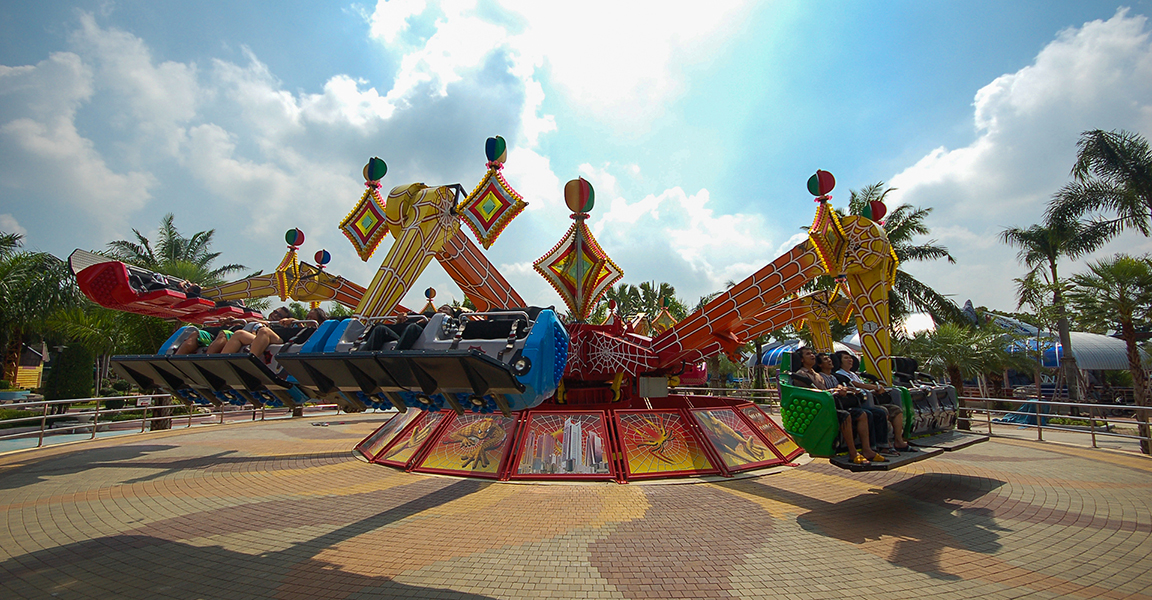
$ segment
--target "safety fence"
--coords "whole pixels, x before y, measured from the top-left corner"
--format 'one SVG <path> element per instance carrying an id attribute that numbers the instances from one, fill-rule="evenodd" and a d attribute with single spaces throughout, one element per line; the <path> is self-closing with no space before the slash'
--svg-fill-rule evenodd
<path id="1" fill-rule="evenodd" d="M 996 435 L 995 427 L 1021 429 L 1034 429 L 1037 441 L 1044 441 L 1044 433 L 1057 431 L 1088 435 L 1093 448 L 1098 448 L 1099 437 L 1133 441 L 1147 447 L 1152 441 L 1151 436 L 1139 434 L 1139 424 L 1147 423 L 1152 414 L 1152 408 L 1119 404 L 1076 403 L 1064 401 L 1049 401 L 1032 399 L 1018 400 L 972 397 L 959 397 L 961 405 L 958 420 L 969 424 L 970 428 L 983 428 L 991 435 Z M 1021 404 L 1015 410 L 997 409 L 995 404 Z M 1130 430 L 1135 428 L 1135 433 L 1122 433 L 1117 429 Z M 1063 409 L 1070 414 L 1056 414 Z M 1053 419 L 1059 419 L 1063 423 L 1052 423 Z"/>
<path id="2" fill-rule="evenodd" d="M 0 405 L 1 409 L 36 413 L 35 416 L 1 419 L 0 440 L 37 437 L 36 447 L 43 447 L 46 436 L 91 432 L 89 439 L 95 439 L 97 431 L 115 428 L 121 431 L 136 429 L 141 433 L 147 431 L 151 423 L 164 422 L 159 426 L 154 426 L 153 430 L 168 429 L 182 425 L 186 428 L 196 424 L 223 424 L 280 418 L 293 415 L 293 409 L 286 407 L 271 408 L 263 406 L 200 405 L 166 394 L 145 396 L 129 396 L 52 400 L 27 401 Z M 341 412 L 337 404 L 305 405 L 299 414 L 335 411 Z M 115 417 L 127 413 L 143 413 L 138 417 L 124 419 Z M 121 408 L 107 408 L 108 401 L 126 404 Z M 3 433 L 7 428 L 18 429 L 12 433 Z M 93 407 L 71 408 L 76 405 L 89 405 Z"/>
<path id="3" fill-rule="evenodd" d="M 780 396 L 779 389 L 732 388 L 698 387 L 682 386 L 668 389 L 670 394 L 722 396 L 742 399 L 772 407 L 778 409 Z"/>

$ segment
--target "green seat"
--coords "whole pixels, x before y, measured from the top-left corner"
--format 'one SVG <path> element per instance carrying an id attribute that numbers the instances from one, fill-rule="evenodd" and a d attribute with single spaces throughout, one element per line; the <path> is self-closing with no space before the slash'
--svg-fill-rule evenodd
<path id="1" fill-rule="evenodd" d="M 906 438 L 911 435 L 912 431 L 914 411 L 910 393 L 908 389 L 904 387 L 896 387 L 900 390 L 904 417 L 904 430 L 903 434 Z"/>
<path id="2" fill-rule="evenodd" d="M 840 433 L 839 422 L 833 397 L 829 392 L 790 385 L 790 354 L 786 354 L 781 358 L 780 371 L 781 416 L 784 429 L 799 446 L 812 456 L 830 457 L 835 455 L 835 445 Z"/>
<path id="3" fill-rule="evenodd" d="M 803 388 L 780 383 L 782 421 L 785 431 L 811 456 L 830 457 L 835 455 L 834 447 L 840 431 L 834 400 L 831 393 L 813 389 Z"/>

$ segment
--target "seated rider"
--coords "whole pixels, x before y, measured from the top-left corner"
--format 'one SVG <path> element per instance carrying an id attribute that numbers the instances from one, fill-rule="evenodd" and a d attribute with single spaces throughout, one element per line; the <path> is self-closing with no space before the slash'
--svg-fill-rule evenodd
<path id="1" fill-rule="evenodd" d="M 825 379 L 815 371 L 816 355 L 811 348 L 804 347 L 797 350 L 793 356 L 794 369 L 792 379 L 794 385 L 832 392 L 836 405 L 836 410 L 842 436 L 848 451 L 849 457 L 855 464 L 870 464 L 870 462 L 885 462 L 884 457 L 872 451 L 869 441 L 869 426 L 867 413 L 855 407 L 851 408 L 845 407 L 841 399 L 847 392 L 846 388 L 838 385 L 829 388 Z M 853 422 L 861 442 L 861 451 L 857 453 L 853 431 Z"/>
<path id="2" fill-rule="evenodd" d="M 225 322 L 225 329 L 221 330 L 213 340 L 207 331 L 200 329 L 197 336 L 190 337 L 177 350 L 176 355 L 195 354 L 200 347 L 206 347 L 207 354 L 237 354 L 244 346 L 248 346 L 251 354 L 262 359 L 269 345 L 283 343 L 282 338 L 269 327 L 261 325 L 254 332 L 241 329 L 249 323 L 241 318 Z M 290 318 L 291 312 L 285 307 L 280 307 L 268 314 L 268 322 L 278 322 L 283 319 Z"/>
<path id="3" fill-rule="evenodd" d="M 863 392 L 844 384 L 834 375 L 832 357 L 825 353 L 819 353 L 817 357 L 817 370 L 829 386 L 833 385 L 843 387 L 842 402 L 848 406 L 854 406 L 866 413 L 868 418 L 870 438 L 875 448 L 880 454 L 889 455 L 899 455 L 888 446 L 888 413 L 883 409 L 867 403 Z"/>
<path id="4" fill-rule="evenodd" d="M 878 383 L 865 382 L 857 372 L 859 368 L 859 359 L 850 353 L 843 351 L 837 351 L 833 358 L 833 364 L 841 367 L 835 374 L 847 380 L 849 384 L 858 389 L 865 390 L 872 393 L 874 400 L 878 407 L 885 410 L 893 433 L 893 448 L 900 451 L 908 452 L 915 450 L 903 439 L 904 419 L 903 408 L 892 401 L 890 390 Z"/>

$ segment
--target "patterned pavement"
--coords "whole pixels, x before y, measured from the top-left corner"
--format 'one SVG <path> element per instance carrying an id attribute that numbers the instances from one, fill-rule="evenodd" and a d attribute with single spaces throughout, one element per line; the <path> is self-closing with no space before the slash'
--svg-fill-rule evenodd
<path id="1" fill-rule="evenodd" d="M 403 473 L 354 459 L 351 447 L 387 418 L 369 413 L 322 426 L 314 419 L 210 427 L 114 439 L 0 456 L 0 598 L 531 598 L 839 598 L 1152 598 L 1152 461 L 1138 456 L 999 439 L 889 473 L 851 474 L 819 460 L 785 472 L 744 479 L 689 484 L 508 484 Z"/>

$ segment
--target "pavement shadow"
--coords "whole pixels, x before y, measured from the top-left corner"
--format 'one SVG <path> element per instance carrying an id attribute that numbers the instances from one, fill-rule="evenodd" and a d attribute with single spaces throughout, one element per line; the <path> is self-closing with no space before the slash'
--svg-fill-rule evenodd
<path id="1" fill-rule="evenodd" d="M 321 552 L 340 543 L 484 489 L 490 482 L 463 480 L 428 492 L 399 506 L 373 514 L 331 532 L 275 552 L 249 554 L 215 546 L 198 546 L 155 535 L 125 534 L 92 539 L 17 556 L 0 563 L 0 597 L 105 598 L 386 598 L 397 597 L 478 600 L 489 597 L 446 589 L 402 584 L 386 576 L 371 576 L 342 570 L 340 565 L 314 558 Z"/>
<path id="2" fill-rule="evenodd" d="M 154 480 L 183 471 L 192 470 L 229 470 L 240 466 L 272 463 L 288 460 L 355 459 L 350 451 L 321 452 L 301 454 L 265 456 L 229 456 L 237 453 L 234 449 L 203 456 L 147 459 L 149 455 L 178 447 L 174 445 L 144 445 L 128 444 L 113 447 L 89 449 L 58 455 L 33 457 L 29 460 L 10 463 L 0 473 L 0 490 L 13 489 L 43 481 L 47 478 L 74 474 L 95 469 L 117 468 L 122 469 L 153 469 L 157 471 L 144 476 L 122 480 L 118 484 L 130 484 Z"/>
<path id="3" fill-rule="evenodd" d="M 943 580 L 960 579 L 950 572 L 942 557 L 948 548 L 988 554 L 996 553 L 1001 547 L 1000 532 L 1009 530 L 997 524 L 991 509 L 966 506 L 1006 483 L 999 480 L 961 475 L 929 473 L 919 475 L 836 502 L 830 502 L 796 492 L 770 487 L 754 479 L 715 483 L 715 485 L 791 505 L 806 511 L 797 516 L 798 524 L 807 531 L 854 544 L 874 542 L 884 537 L 897 539 L 886 561 Z"/>
<path id="4" fill-rule="evenodd" d="M 150 454 L 176 448 L 176 445 L 154 444 L 125 444 L 108 447 L 86 449 L 60 454 L 30 454 L 18 457 L 0 468 L 0 489 L 13 489 L 43 481 L 47 478 L 78 473 L 101 466 L 122 467 L 134 467 L 136 463 L 130 464 L 118 464 L 139 459 Z"/>

